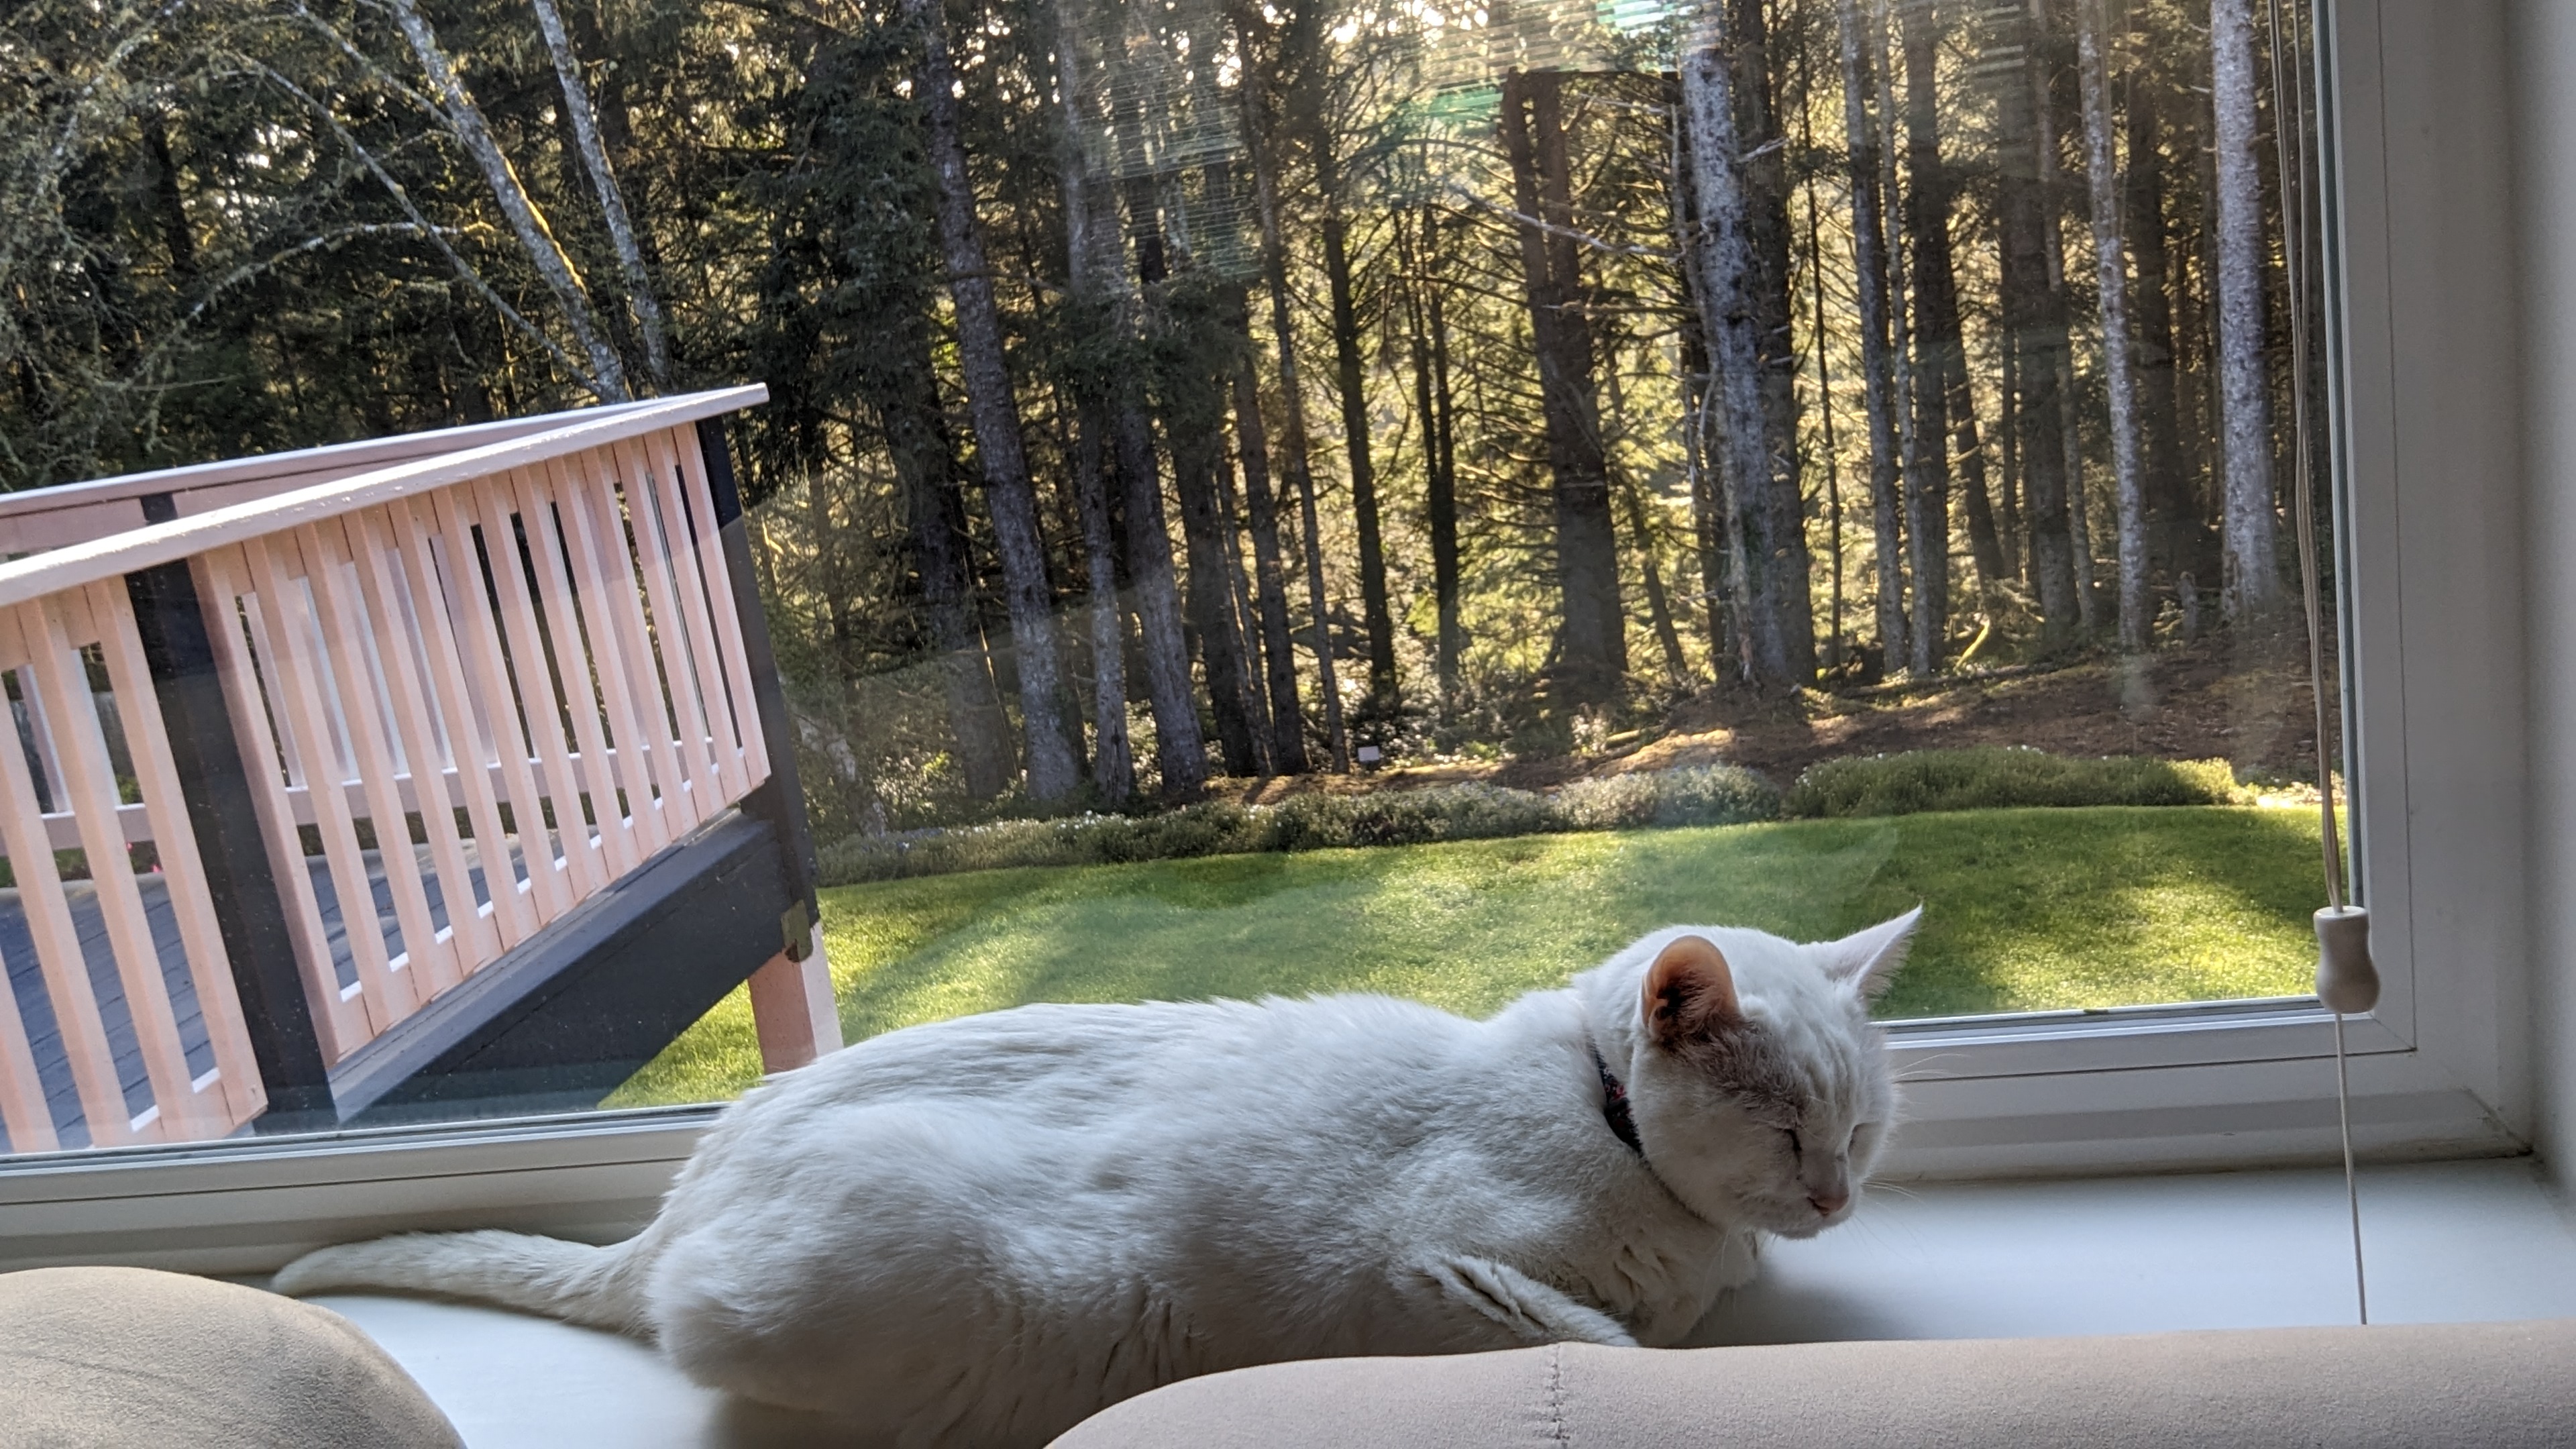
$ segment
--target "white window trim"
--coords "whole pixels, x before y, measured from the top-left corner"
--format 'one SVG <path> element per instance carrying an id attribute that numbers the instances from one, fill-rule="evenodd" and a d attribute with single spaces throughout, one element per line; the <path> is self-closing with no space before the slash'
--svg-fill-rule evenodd
<path id="1" fill-rule="evenodd" d="M 2336 252 L 2329 266 L 2342 496 L 2335 530 L 2346 569 L 2347 714 L 2357 746 L 2354 839 L 2386 992 L 2377 1012 L 2348 1023 L 2355 1137 L 2373 1155 L 2461 1156 L 2526 1151 L 2532 1113 L 2523 858 L 2527 784 L 2520 456 L 2505 23 L 2499 5 L 2323 0 Z M 714 1111 L 696 1108 L 342 1134 L 338 1137 L 69 1154 L 0 1163 L 0 1269 L 44 1262 L 123 1261 L 210 1271 L 261 1272 L 306 1245 L 407 1228 L 512 1227 L 607 1240 L 643 1222 Z M 2331 1021 L 2311 999 L 1907 1023 L 1892 1032 L 1909 1116 L 1886 1170 L 1893 1177 L 1986 1176 L 2324 1160 L 2336 1151 Z"/>

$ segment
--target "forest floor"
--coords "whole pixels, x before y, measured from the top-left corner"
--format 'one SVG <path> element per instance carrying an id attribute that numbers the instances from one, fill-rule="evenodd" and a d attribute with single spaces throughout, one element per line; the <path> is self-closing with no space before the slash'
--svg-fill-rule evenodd
<path id="1" fill-rule="evenodd" d="M 1584 777 L 1724 762 L 1755 770 L 1785 789 L 1807 767 L 1825 759 L 1929 748 L 2018 745 L 2070 756 L 2138 755 L 2177 760 L 2224 758 L 2255 779 L 2312 779 L 2314 728 L 2304 644 L 2288 636 L 2251 640 L 2234 635 L 2163 647 L 2132 662 L 2095 654 L 2052 666 L 2024 666 L 1848 690 L 1765 695 L 1741 689 L 1706 690 L 1678 702 L 1658 725 L 1613 736 L 1598 753 L 1544 758 L 1404 763 L 1376 772 L 1211 782 L 1211 794 L 1264 804 L 1303 791 L 1361 792 L 1476 780 L 1525 789 L 1549 789 Z"/>
<path id="2" fill-rule="evenodd" d="M 1649 928 L 1687 920 L 1753 925 L 1805 940 L 1837 936 L 1921 903 L 1929 910 L 1908 965 L 1879 1011 L 1891 1018 L 2289 995 L 2308 989 L 2317 823 L 2307 811 L 2214 807 L 2102 808 L 1985 811 L 1527 837 L 1401 847 L 978 872 L 831 888 L 822 893 L 824 929 L 847 1041 L 922 1022 L 1038 1001 L 1117 1001 L 1379 990 L 1481 1017 L 1527 990 L 1553 987 Z M 746 993 L 739 989 L 610 1098 L 612 1107 L 731 1099 L 756 1082 L 761 1068 Z"/>

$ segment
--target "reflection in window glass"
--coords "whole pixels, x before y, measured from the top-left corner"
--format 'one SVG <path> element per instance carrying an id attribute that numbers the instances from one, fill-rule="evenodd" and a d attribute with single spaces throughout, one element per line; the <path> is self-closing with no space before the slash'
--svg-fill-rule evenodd
<path id="1" fill-rule="evenodd" d="M 0 620 L 0 665 L 20 747 L 0 763 L 12 874 L 0 917 L 10 1150 L 735 1096 L 759 1077 L 784 995 L 738 989 L 752 967 L 671 962 L 697 928 L 800 954 L 791 817 L 817 845 L 821 936 L 844 1038 L 1024 1003 L 1383 990 L 1481 1014 L 1679 920 L 1835 936 L 1922 902 L 1927 923 L 1882 1015 L 1903 1019 L 2301 995 L 2319 891 L 2314 728 L 2291 518 L 2298 480 L 2279 127 L 2311 69 L 2301 4 L 2283 51 L 2251 0 L 1525 0 L 1481 6 L 1026 0 L 804 7 L 565 6 L 557 37 L 509 6 L 127 13 L 32 0 L 0 32 L 43 64 L 9 86 L 12 386 L 0 393 L 0 483 L 18 489 L 761 380 L 768 403 L 702 430 L 691 417 L 184 564 L 219 690 L 189 706 L 144 583 Z M 526 963 L 645 880 L 685 903 L 652 966 L 590 976 L 582 1030 L 469 1038 L 456 1012 L 539 1021 L 560 993 Z M 178 853 L 215 736 L 243 761 L 237 838 Z M 136 527 L 152 510 L 43 531 L 5 519 L 17 553 Z M 350 929 L 339 903 L 371 895 L 381 930 Z"/>

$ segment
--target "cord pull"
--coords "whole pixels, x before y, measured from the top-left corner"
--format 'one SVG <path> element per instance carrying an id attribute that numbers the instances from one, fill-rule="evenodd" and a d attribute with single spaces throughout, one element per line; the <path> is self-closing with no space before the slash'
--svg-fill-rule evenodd
<path id="1" fill-rule="evenodd" d="M 2320 909 L 2313 916 L 2321 952 L 2316 977 L 2316 994 L 2329 1009 L 2341 1014 L 2361 1014 L 2372 1010 L 2380 996 L 2380 981 L 2369 951 L 2369 915 L 2365 908 L 2350 905 Z"/>

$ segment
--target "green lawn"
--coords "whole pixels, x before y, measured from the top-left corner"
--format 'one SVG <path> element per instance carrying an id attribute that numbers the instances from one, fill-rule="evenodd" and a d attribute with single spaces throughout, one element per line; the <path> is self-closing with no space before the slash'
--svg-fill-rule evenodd
<path id="1" fill-rule="evenodd" d="M 1552 987 L 1645 930 L 1678 922 L 1754 925 L 1804 940 L 1840 934 L 1923 902 L 1926 927 L 1881 1014 L 1890 1018 L 2295 994 L 2309 989 L 2317 895 L 2317 819 L 2309 812 L 2218 807 L 2102 807 L 1981 811 L 1570 835 L 1103 866 L 989 871 L 842 887 L 822 892 L 824 927 L 847 1038 L 1035 1001 L 1119 1001 L 1361 990 L 1408 996 L 1474 1016 L 1489 1013 L 1525 990 Z M 621 1089 L 610 1106 L 729 1099 L 757 1080 L 758 1056 L 746 994 L 739 989 Z"/>

